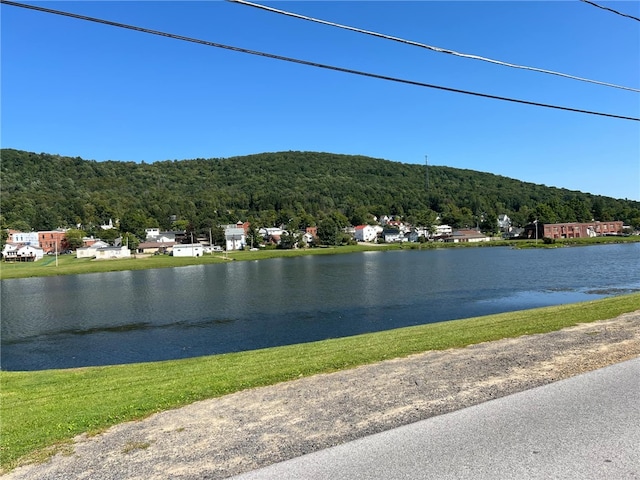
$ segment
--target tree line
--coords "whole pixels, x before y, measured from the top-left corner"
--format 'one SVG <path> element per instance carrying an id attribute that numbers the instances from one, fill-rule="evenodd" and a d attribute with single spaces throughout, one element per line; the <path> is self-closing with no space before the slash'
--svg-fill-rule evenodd
<path id="1" fill-rule="evenodd" d="M 1 149 L 1 227 L 27 231 L 72 227 L 97 236 L 105 236 L 99 226 L 111 219 L 119 221 L 119 230 L 143 238 L 145 228 L 156 227 L 165 230 L 186 230 L 197 234 L 218 229 L 220 225 L 244 221 L 260 226 L 286 226 L 290 231 L 318 225 L 324 230 L 368 223 L 384 215 L 398 216 L 415 225 L 428 226 L 437 220 L 456 228 L 477 227 L 488 233 L 496 232 L 498 215 L 507 213 L 515 226 L 522 226 L 536 219 L 544 223 L 620 220 L 636 229 L 640 228 L 640 202 L 607 197 L 530 183 L 488 173 L 430 165 L 428 184 L 424 165 L 407 164 L 361 156 L 295 151 L 256 154 L 241 157 L 162 161 L 151 163 L 108 161 L 100 162 L 51 154 Z"/>

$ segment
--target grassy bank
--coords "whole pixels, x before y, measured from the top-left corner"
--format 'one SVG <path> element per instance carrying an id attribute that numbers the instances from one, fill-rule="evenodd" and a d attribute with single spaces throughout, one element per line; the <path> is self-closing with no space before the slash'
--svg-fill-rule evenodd
<path id="1" fill-rule="evenodd" d="M 577 304 L 544 308 L 399 329 L 338 339 L 246 352 L 164 362 L 32 372 L 1 372 L 0 413 L 2 436 L 0 452 L 1 464 L 5 471 L 23 462 L 46 458 L 47 454 L 61 448 L 76 435 L 83 432 L 95 433 L 120 422 L 142 418 L 156 412 L 253 387 L 268 385 L 305 376 L 348 368 L 425 351 L 461 347 L 471 344 L 527 334 L 548 332 L 579 323 L 611 318 L 623 313 L 640 309 L 640 293 Z"/>
<path id="2" fill-rule="evenodd" d="M 201 257 L 176 257 L 165 255 L 140 255 L 130 259 L 106 260 L 78 259 L 73 255 L 48 256 L 37 262 L 0 263 L 0 280 L 8 279 L 77 274 L 178 267 L 193 265 L 201 265 L 239 261 L 260 260 L 274 258 L 313 255 L 339 254 L 378 250 L 420 249 L 486 247 L 537 248 L 553 248 L 569 246 L 593 245 L 607 243 L 617 243 L 640 242 L 640 235 L 631 237 L 603 237 L 561 240 L 551 244 L 546 244 L 542 241 L 515 240 L 505 241 L 501 240 L 478 243 L 445 243 L 441 242 L 393 244 L 362 244 L 334 247 L 315 248 L 300 250 L 283 250 L 275 249 L 255 251 L 237 251 L 226 253 L 207 254 Z"/>

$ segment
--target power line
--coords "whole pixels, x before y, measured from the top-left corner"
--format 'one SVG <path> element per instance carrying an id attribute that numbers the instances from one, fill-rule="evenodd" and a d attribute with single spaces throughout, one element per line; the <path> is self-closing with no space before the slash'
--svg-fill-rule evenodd
<path id="1" fill-rule="evenodd" d="M 632 19 L 640 22 L 640 18 L 628 14 L 622 13 L 620 12 L 611 8 L 603 6 L 591 1 L 587 0 L 579 0 L 583 2 L 604 10 L 609 11 L 618 15 Z"/>
<path id="2" fill-rule="evenodd" d="M 78 19 L 141 32 L 193 43 L 220 48 L 243 53 L 304 65 L 372 78 L 445 91 L 510 102 L 566 111 L 634 121 L 640 121 L 640 118 L 574 108 L 518 99 L 470 91 L 420 82 L 350 69 L 268 53 L 236 47 L 208 41 L 125 24 L 63 11 L 55 10 L 33 5 L 22 4 L 8 0 L 0 0 L 0 3 L 9 5 Z"/>
<path id="3" fill-rule="evenodd" d="M 548 74 L 609 87 L 632 91 L 640 93 L 640 89 L 633 88 L 585 78 L 550 70 L 510 63 L 471 54 L 462 53 L 451 50 L 433 46 L 380 33 L 315 18 L 250 2 L 245 0 L 227 0 L 230 2 L 252 7 L 283 15 L 352 31 L 422 48 L 429 50 L 465 58 L 483 61 L 503 66 Z"/>

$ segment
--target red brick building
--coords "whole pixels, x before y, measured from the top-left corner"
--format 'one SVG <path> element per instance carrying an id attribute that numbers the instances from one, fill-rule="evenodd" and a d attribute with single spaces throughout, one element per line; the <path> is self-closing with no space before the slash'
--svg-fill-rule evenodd
<path id="1" fill-rule="evenodd" d="M 621 234 L 623 229 L 623 221 L 609 221 L 605 222 L 595 221 L 594 222 L 580 223 L 575 222 L 567 223 L 541 224 L 537 224 L 538 228 L 537 237 L 541 239 L 545 237 L 554 239 L 573 238 L 583 238 L 607 235 L 614 235 Z M 536 238 L 536 233 L 535 224 L 530 224 L 525 227 L 524 237 L 531 239 Z"/>
<path id="2" fill-rule="evenodd" d="M 38 236 L 40 248 L 42 248 L 45 253 L 54 252 L 62 252 L 64 248 L 64 244 L 63 239 L 65 238 L 66 232 L 62 230 L 56 230 L 52 231 L 39 231 Z"/>

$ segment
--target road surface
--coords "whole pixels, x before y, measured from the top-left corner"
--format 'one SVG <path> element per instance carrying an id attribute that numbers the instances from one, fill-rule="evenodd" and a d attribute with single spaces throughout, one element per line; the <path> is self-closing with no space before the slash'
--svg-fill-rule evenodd
<path id="1" fill-rule="evenodd" d="M 640 358 L 628 361 L 571 378 L 405 426 L 233 477 L 237 480 L 268 479 L 340 480 L 449 479 L 617 479 L 640 479 Z"/>

